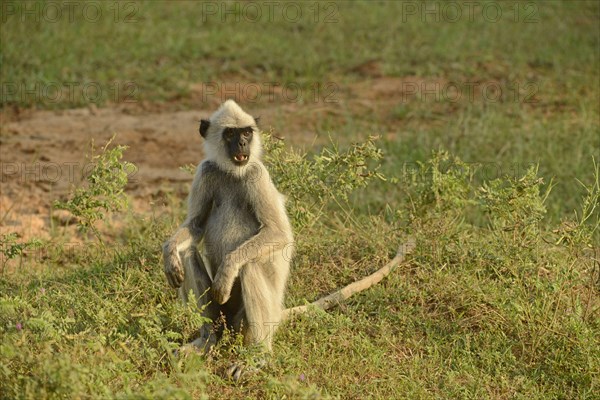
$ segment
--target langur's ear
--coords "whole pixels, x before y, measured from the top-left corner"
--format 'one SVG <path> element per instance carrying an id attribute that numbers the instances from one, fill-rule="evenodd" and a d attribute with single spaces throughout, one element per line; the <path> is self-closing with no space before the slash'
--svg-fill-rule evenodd
<path id="1" fill-rule="evenodd" d="M 260 117 L 253 117 L 256 125 L 258 125 L 260 120 Z"/>
<path id="2" fill-rule="evenodd" d="M 210 121 L 202 119 L 201 118 L 200 124 L 199 131 L 202 137 L 205 138 L 209 127 L 210 125 Z"/>

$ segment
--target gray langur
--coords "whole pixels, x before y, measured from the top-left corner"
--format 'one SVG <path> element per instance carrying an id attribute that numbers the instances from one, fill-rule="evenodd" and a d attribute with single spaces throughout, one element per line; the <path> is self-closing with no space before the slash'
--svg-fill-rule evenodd
<path id="1" fill-rule="evenodd" d="M 183 301 L 187 303 L 189 290 L 193 292 L 200 306 L 205 306 L 204 315 L 214 321 L 223 316 L 228 327 L 243 334 L 245 344 L 260 344 L 270 351 L 274 332 L 282 317 L 284 294 L 294 248 L 292 229 L 285 208 L 285 200 L 275 187 L 266 168 L 261 161 L 262 145 L 256 119 L 243 111 L 235 101 L 229 99 L 207 120 L 201 120 L 199 132 L 204 139 L 205 159 L 197 168 L 189 196 L 187 218 L 172 237 L 163 244 L 164 271 L 170 286 L 177 288 Z M 210 347 L 221 333 L 206 325 L 200 328 L 200 337 L 192 343 L 199 347 Z"/>

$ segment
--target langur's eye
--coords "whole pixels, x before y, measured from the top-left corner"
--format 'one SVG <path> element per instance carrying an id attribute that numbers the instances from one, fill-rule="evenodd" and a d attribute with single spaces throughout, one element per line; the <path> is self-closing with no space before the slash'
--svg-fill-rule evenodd
<path id="1" fill-rule="evenodd" d="M 223 134 L 226 140 L 231 140 L 233 136 L 233 131 L 230 129 L 225 129 L 225 132 L 224 130 Z"/>
<path id="2" fill-rule="evenodd" d="M 251 133 L 251 131 L 246 131 L 244 132 L 243 132 L 242 136 L 247 139 L 250 137 Z"/>

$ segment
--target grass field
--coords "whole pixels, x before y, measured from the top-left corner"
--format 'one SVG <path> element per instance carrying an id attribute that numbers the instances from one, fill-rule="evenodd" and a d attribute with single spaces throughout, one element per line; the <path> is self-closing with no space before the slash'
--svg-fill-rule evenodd
<path id="1" fill-rule="evenodd" d="M 217 350 L 219 357 L 172 357 L 172 351 L 191 339 L 198 322 L 197 310 L 180 305 L 162 275 L 160 245 L 184 217 L 183 198 L 175 196 L 146 214 L 130 210 L 109 215 L 120 223 L 74 239 L 57 226 L 37 242 L 1 235 L 0 316 L 0 399 L 109 398 L 342 398 L 595 399 L 600 391 L 600 171 L 600 6 L 595 1 L 459 2 L 378 1 L 374 2 L 106 2 L 6 2 L 1 3 L 0 67 L 2 120 L 16 120 L 33 109 L 61 110 L 97 104 L 101 109 L 137 104 L 141 113 L 196 109 L 209 112 L 227 81 L 244 107 L 265 111 L 274 133 L 287 136 L 284 149 L 270 142 L 269 166 L 280 189 L 288 196 L 298 244 L 286 305 L 303 304 L 370 273 L 385 264 L 409 235 L 417 238 L 417 251 L 382 283 L 328 312 L 317 311 L 285 323 L 277 333 L 273 357 L 262 372 L 236 384 L 219 374 L 232 359 L 252 360 L 253 353 L 232 336 Z M 344 156 L 353 143 L 366 143 L 370 135 L 379 135 L 378 151 L 357 150 L 374 174 L 364 177 L 354 158 Z M 270 98 L 263 89 L 268 86 L 295 88 L 298 96 Z M 244 98 L 239 88 L 262 87 L 258 98 Z M 20 140 L 0 128 L 0 144 Z M 319 156 L 325 148 L 335 163 Z M 152 183 L 167 191 L 169 182 Z M 9 210 L 0 210 L 0 226 Z"/>

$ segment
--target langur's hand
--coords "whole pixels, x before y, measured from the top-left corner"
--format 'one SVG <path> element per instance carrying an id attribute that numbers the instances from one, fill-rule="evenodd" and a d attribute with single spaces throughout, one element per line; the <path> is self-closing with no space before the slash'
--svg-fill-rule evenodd
<path id="1" fill-rule="evenodd" d="M 212 295 L 215 301 L 219 304 L 224 304 L 229 300 L 234 281 L 234 279 L 226 272 L 227 270 L 226 265 L 221 265 L 216 275 L 212 285 Z"/>
<path id="2" fill-rule="evenodd" d="M 166 242 L 163 247 L 163 251 L 164 271 L 167 280 L 171 287 L 175 288 L 179 288 L 183 282 L 184 277 L 184 273 L 180 258 L 175 247 L 170 245 Z"/>

